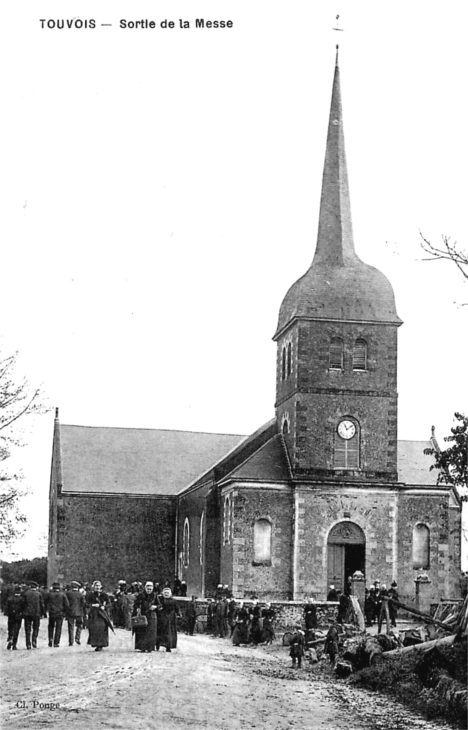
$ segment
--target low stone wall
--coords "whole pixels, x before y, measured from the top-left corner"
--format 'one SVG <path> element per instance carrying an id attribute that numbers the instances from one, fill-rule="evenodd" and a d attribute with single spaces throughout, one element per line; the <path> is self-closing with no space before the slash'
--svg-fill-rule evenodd
<path id="1" fill-rule="evenodd" d="M 284 601 L 280 602 L 271 602 L 271 607 L 275 612 L 274 631 L 279 634 L 292 629 L 298 624 L 304 626 L 303 614 L 306 602 L 296 601 Z M 336 620 L 339 602 L 315 602 L 318 626 L 328 627 Z M 201 633 L 210 633 L 211 629 L 208 620 L 208 605 L 215 603 L 206 599 L 197 599 L 195 603 L 197 608 L 197 619 L 196 632 Z M 187 598 L 176 597 L 181 614 L 179 628 L 185 632 L 187 607 L 191 599 Z M 254 605 L 253 601 L 243 600 L 243 606 L 248 608 Z M 236 605 L 240 606 L 241 601 L 236 601 Z"/>

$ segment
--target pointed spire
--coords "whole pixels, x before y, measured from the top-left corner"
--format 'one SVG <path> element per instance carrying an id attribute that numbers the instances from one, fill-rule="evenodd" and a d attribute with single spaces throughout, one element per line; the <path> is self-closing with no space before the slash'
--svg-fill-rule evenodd
<path id="1" fill-rule="evenodd" d="M 343 266 L 357 259 L 354 247 L 352 228 L 349 190 L 343 128 L 343 121 L 337 46 L 336 51 L 336 61 L 330 112 L 326 151 L 322 183 L 322 187 L 317 245 L 313 265 L 320 265 Z"/>

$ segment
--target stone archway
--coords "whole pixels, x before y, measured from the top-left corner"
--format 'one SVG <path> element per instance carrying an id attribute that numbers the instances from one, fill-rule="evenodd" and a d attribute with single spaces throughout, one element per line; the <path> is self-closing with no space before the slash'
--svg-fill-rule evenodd
<path id="1" fill-rule="evenodd" d="M 363 530 L 355 523 L 348 521 L 344 521 L 335 525 L 330 531 L 327 542 L 328 570 L 328 586 L 333 584 L 337 590 L 343 591 L 346 579 L 358 570 L 365 574 L 365 536 Z"/>

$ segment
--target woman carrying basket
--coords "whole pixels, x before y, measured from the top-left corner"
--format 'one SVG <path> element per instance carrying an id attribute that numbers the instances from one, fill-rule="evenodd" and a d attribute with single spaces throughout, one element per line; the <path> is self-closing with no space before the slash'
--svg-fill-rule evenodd
<path id="1" fill-rule="evenodd" d="M 132 632 L 135 636 L 135 651 L 150 652 L 154 651 L 156 645 L 157 629 L 157 610 L 161 608 L 159 600 L 154 590 L 154 584 L 149 581 L 145 583 L 144 591 L 137 596 L 134 603 L 132 621 Z"/>

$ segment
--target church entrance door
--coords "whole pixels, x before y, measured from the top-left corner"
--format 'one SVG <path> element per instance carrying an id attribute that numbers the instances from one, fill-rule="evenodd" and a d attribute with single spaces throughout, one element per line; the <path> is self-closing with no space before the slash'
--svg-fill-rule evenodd
<path id="1" fill-rule="evenodd" d="M 346 579 L 358 570 L 365 574 L 365 537 L 361 528 L 353 522 L 347 521 L 343 521 L 334 526 L 331 530 L 328 537 L 328 585 L 334 585 L 337 590 L 343 591 Z"/>

